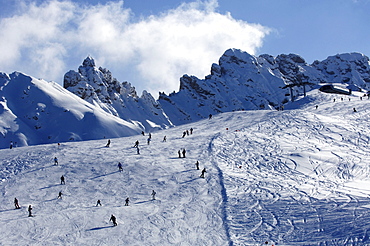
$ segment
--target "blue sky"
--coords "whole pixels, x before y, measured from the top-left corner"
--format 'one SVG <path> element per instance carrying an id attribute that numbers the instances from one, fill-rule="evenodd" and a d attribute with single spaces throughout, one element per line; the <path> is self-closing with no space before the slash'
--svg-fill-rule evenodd
<path id="1" fill-rule="evenodd" d="M 144 88 L 156 97 L 159 91 L 171 92 L 178 89 L 180 77 L 184 74 L 194 75 L 201 78 L 208 74 L 212 63 L 216 62 L 227 48 L 237 48 L 255 55 L 266 53 L 276 56 L 283 53 L 295 53 L 300 55 L 309 63 L 338 53 L 357 52 L 370 56 L 370 30 L 370 0 L 257 0 L 208 0 L 202 1 L 146 0 L 107 1 L 101 0 L 39 1 L 25 0 L 0 0 L 0 54 L 0 71 L 8 73 L 20 71 L 33 76 L 55 81 L 62 84 L 64 73 L 70 70 L 76 70 L 86 56 L 90 55 L 95 58 L 97 66 L 108 68 L 119 81 L 128 81 L 137 88 L 139 95 Z"/>

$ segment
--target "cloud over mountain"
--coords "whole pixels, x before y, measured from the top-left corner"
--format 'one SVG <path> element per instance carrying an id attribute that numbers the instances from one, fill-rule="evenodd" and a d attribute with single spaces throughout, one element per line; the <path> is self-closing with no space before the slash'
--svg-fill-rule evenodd
<path id="1" fill-rule="evenodd" d="M 60 1 L 52 0 L 41 4 L 31 3 L 24 1 L 19 10 L 9 17 L 0 20 L 0 27 L 2 31 L 0 35 L 0 66 L 3 71 L 10 72 L 17 70 L 37 76 L 53 80 L 61 83 L 65 71 L 78 65 L 82 58 L 89 54 L 95 57 L 98 62 L 111 69 L 114 74 L 121 80 L 128 80 L 138 85 L 139 90 L 147 89 L 151 92 L 162 90 L 168 92 L 178 89 L 178 78 L 185 73 L 190 73 L 200 77 L 209 73 L 209 64 L 217 60 L 223 51 L 231 47 L 238 47 L 252 54 L 262 45 L 263 38 L 269 33 L 269 29 L 260 25 L 252 24 L 239 20 L 234 19 L 229 13 L 223 14 L 217 12 L 218 1 L 214 0 L 183 4 L 178 7 L 159 14 L 146 17 L 138 17 L 129 9 L 125 7 L 123 1 L 94 5 L 82 5 L 69 1 Z"/>

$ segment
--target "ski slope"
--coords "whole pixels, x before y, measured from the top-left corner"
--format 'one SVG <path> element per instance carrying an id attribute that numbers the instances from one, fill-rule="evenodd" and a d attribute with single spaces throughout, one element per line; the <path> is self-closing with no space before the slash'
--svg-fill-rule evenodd
<path id="1" fill-rule="evenodd" d="M 338 95 L 327 95 L 314 91 L 286 111 L 249 111 L 225 113 L 194 123 L 152 133 L 152 142 L 147 145 L 147 136 L 138 136 L 111 139 L 111 147 L 104 147 L 108 140 L 99 140 L 34 146 L 0 150 L 1 199 L 0 206 L 0 245 L 321 245 L 370 245 L 369 230 L 370 211 L 369 146 L 370 137 L 368 99 L 360 100 L 359 94 L 343 97 L 343 102 Z M 109 220 L 112 213 L 117 217 L 118 226 L 114 228 Z M 22 209 L 14 209 L 13 201 L 17 196 Z M 186 148 L 186 158 L 179 158 L 177 151 Z M 136 140 L 140 140 L 140 156 L 133 146 Z M 27 206 L 32 204 L 34 217 L 28 217 Z M 193 134 L 182 138 L 182 132 L 194 128 Z M 123 163 L 123 172 L 118 171 L 117 162 Z M 206 171 L 204 180 L 199 177 L 204 166 Z M 64 174 L 66 185 L 60 185 L 60 178 Z M 59 157 L 59 166 L 54 165 L 53 157 Z M 152 200 L 152 189 L 157 192 L 156 199 Z M 124 206 L 126 197 L 130 198 L 129 206 Z M 60 191 L 64 194 L 62 199 L 56 199 Z M 200 164 L 200 170 L 195 169 L 197 159 Z M 99 198 L 103 206 L 95 206 Z M 166 134 L 167 142 L 162 141 Z"/>

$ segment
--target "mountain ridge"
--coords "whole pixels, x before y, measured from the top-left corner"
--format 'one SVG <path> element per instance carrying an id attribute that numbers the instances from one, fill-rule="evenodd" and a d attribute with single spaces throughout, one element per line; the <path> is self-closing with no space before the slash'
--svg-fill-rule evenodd
<path id="1" fill-rule="evenodd" d="M 158 100 L 145 90 L 139 98 L 134 86 L 127 82 L 119 82 L 108 69 L 96 66 L 94 59 L 88 55 L 77 71 L 71 70 L 64 75 L 64 88 L 53 82 L 49 82 L 17 72 L 10 74 L 0 73 L 0 133 L 4 141 L 0 141 L 0 148 L 8 148 L 10 141 L 17 142 L 18 146 L 22 146 L 46 143 L 119 137 L 138 134 L 142 132 L 150 132 L 200 120 L 206 118 L 211 114 L 243 110 L 280 110 L 297 100 L 307 92 L 327 83 L 338 83 L 354 91 L 368 90 L 370 79 L 369 57 L 359 53 L 347 53 L 331 56 L 322 61 L 315 61 L 309 65 L 301 56 L 294 54 L 283 54 L 276 57 L 265 54 L 254 56 L 237 49 L 228 49 L 220 58 L 218 63 L 212 64 L 210 74 L 201 79 L 190 75 L 185 75 L 180 78 L 179 91 L 167 95 L 160 91 Z M 37 89 L 40 87 L 50 87 L 50 91 Z M 72 105 L 67 100 L 75 102 L 81 106 Z M 26 82 L 19 81 L 22 77 Z"/>

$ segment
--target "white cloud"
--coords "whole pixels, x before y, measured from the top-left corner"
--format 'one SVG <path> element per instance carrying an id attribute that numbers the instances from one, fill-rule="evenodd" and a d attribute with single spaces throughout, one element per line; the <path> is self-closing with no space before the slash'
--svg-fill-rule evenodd
<path id="1" fill-rule="evenodd" d="M 117 2 L 109 2 L 103 5 L 89 6 L 84 6 L 68 1 L 60 1 L 52 0 L 40 5 L 24 3 L 23 12 L 10 18 L 0 20 L 0 69 L 22 71 L 34 76 L 62 83 L 63 74 L 71 69 L 75 69 L 89 53 L 97 60 L 96 64 L 106 67 L 113 72 L 113 76 L 121 81 L 127 80 L 139 89 L 148 89 L 155 97 L 159 91 L 170 92 L 179 88 L 179 78 L 185 73 L 202 77 L 208 74 L 212 63 L 217 61 L 224 51 L 229 48 L 238 48 L 253 54 L 262 45 L 263 37 L 269 33 L 269 28 L 234 19 L 230 14 L 220 14 L 216 10 L 218 4 L 216 0 L 204 1 L 198 1 L 181 5 L 177 8 L 155 16 L 143 17 L 138 21 L 134 21 L 133 14 L 130 9 L 124 8 L 123 1 Z"/>

